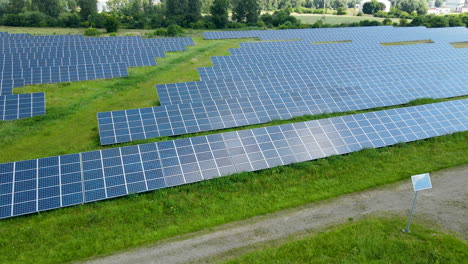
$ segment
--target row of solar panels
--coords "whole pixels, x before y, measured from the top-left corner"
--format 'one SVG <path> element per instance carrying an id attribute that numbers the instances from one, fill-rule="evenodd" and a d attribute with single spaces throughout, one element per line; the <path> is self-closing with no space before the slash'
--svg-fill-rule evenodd
<path id="1" fill-rule="evenodd" d="M 266 75 L 273 75 L 288 72 L 322 72 L 321 65 L 325 66 L 328 71 L 345 71 L 359 69 L 365 70 L 374 68 L 378 70 L 382 68 L 391 68 L 397 65 L 402 65 L 419 64 L 428 66 L 432 66 L 432 63 L 437 64 L 437 63 L 446 64 L 452 61 L 464 64 L 468 63 L 468 52 L 462 55 L 453 54 L 442 56 L 439 54 L 426 54 L 423 56 L 408 56 L 397 58 L 390 56 L 381 60 L 373 60 L 366 59 L 362 60 L 338 61 L 334 60 L 324 61 L 315 61 L 311 60 L 297 61 L 286 60 L 280 61 L 271 61 L 268 63 L 245 63 L 221 65 L 217 65 L 216 67 L 200 68 L 198 70 L 201 80 L 208 80 L 222 78 L 231 78 L 239 76 Z M 369 65 L 365 64 L 368 60 Z M 355 67 L 351 70 L 349 67 Z"/>
<path id="2" fill-rule="evenodd" d="M 53 67 L 68 66 L 91 65 L 110 63 L 125 63 L 129 67 L 145 66 L 156 65 L 155 55 L 150 54 L 122 54 L 124 55 L 106 56 L 86 56 L 62 58 L 40 59 L 26 59 L 4 62 L 0 66 L 0 73 L 10 72 L 14 75 L 19 70 L 25 71 L 32 70 L 32 68 L 38 68 Z"/>
<path id="3" fill-rule="evenodd" d="M 371 42 L 375 43 L 382 42 L 392 42 L 431 39 L 441 41 L 461 41 L 466 40 L 467 29 L 463 27 L 446 28 L 442 29 L 428 29 L 424 27 L 400 28 L 394 28 L 390 26 L 382 26 L 380 27 L 367 27 L 345 28 L 327 28 L 313 29 L 275 30 L 239 31 L 205 32 L 204 35 L 206 39 L 252 38 L 259 38 L 262 40 L 288 40 L 301 39 L 318 42 L 327 41 L 336 41 L 353 40 L 353 42 Z"/>
<path id="4" fill-rule="evenodd" d="M 13 88 L 22 85 L 54 83 L 119 77 L 128 75 L 128 67 L 156 65 L 155 57 L 164 57 L 164 52 L 185 50 L 187 45 L 193 45 L 193 39 L 187 38 L 143 39 L 139 37 L 87 38 L 72 36 L 35 37 L 37 36 L 0 34 L 0 98 L 1 105 L 0 120 L 11 120 L 45 114 L 45 99 L 43 93 L 27 95 L 12 95 Z"/>
<path id="5" fill-rule="evenodd" d="M 125 50 L 140 50 L 155 49 L 159 49 L 163 51 L 181 51 L 185 50 L 186 45 L 179 43 L 168 43 L 170 44 L 158 45 L 146 45 L 132 46 L 128 46 L 128 44 L 114 45 L 95 45 L 71 47 L 48 47 L 42 48 L 26 46 L 28 47 L 20 47 L 16 46 L 11 48 L 5 48 L 0 50 L 1 54 L 12 54 L 20 53 L 18 54 L 29 53 L 50 53 L 55 52 L 88 51 L 95 51 L 112 49 Z"/>
<path id="6" fill-rule="evenodd" d="M 390 83 L 394 80 L 409 80 L 415 78 L 422 78 L 437 77 L 442 79 L 446 76 L 459 75 L 466 77 L 467 59 L 456 59 L 458 60 L 436 61 L 429 63 L 412 63 L 408 64 L 354 68 L 346 68 L 338 70 L 312 70 L 297 68 L 278 68 L 268 71 L 268 75 L 260 74 L 259 69 L 267 71 L 262 67 L 251 67 L 241 72 L 232 70 L 228 72 L 216 72 L 212 75 L 218 78 L 208 81 L 186 84 L 182 83 L 173 85 L 157 85 L 161 105 L 180 103 L 190 101 L 196 102 L 205 99 L 209 100 L 213 99 L 230 98 L 237 96 L 245 96 L 258 95 L 264 92 L 289 92 L 291 87 L 295 90 L 306 89 L 321 89 L 329 87 L 340 87 L 371 84 L 376 81 L 385 80 Z M 221 74 L 220 78 L 214 74 Z"/>
<path id="7" fill-rule="evenodd" d="M 350 153 L 365 148 L 380 147 L 468 130 L 468 99 L 448 102 L 375 112 L 276 126 L 154 143 L 31 160 L 0 164 L 0 219 L 116 197 L 211 179 L 245 171 L 253 171 L 340 154 Z"/>
<path id="8" fill-rule="evenodd" d="M 468 77 L 449 76 L 452 78 L 443 79 L 435 78 L 423 78 L 406 81 L 376 82 L 370 85 L 357 85 L 315 90 L 298 90 L 294 92 L 275 94 L 273 90 L 258 96 L 244 97 L 239 98 L 235 96 L 230 99 L 209 100 L 205 99 L 198 103 L 186 103 L 147 108 L 99 113 L 98 119 L 101 144 L 106 145 L 163 136 L 169 136 L 243 126 L 269 122 L 273 120 L 284 119 L 308 115 L 359 110 L 388 106 L 407 103 L 418 98 L 443 98 L 466 95 L 467 89 Z"/>
<path id="9" fill-rule="evenodd" d="M 358 110 L 405 103 L 423 97 L 442 98 L 466 95 L 468 91 L 468 53 L 466 49 L 455 49 L 449 45 L 400 46 L 388 47 L 377 46 L 359 50 L 360 45 L 344 43 L 334 44 L 332 48 L 326 45 L 313 45 L 301 42 L 261 42 L 240 44 L 239 55 L 212 58 L 216 67 L 198 68 L 202 81 L 194 82 L 156 85 L 162 107 L 157 107 L 98 113 L 98 119 L 101 144 L 105 145 L 162 136 L 169 136 L 262 123 L 277 119 L 286 119 L 307 114 L 316 114 L 328 112 Z M 281 52 L 277 53 L 271 47 L 277 47 Z M 253 48 L 254 52 L 243 52 Z M 426 30 L 424 27 L 415 30 Z"/>

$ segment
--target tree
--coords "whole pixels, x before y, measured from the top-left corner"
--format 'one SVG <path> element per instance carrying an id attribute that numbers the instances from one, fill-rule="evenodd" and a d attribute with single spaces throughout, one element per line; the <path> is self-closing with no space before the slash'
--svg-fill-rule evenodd
<path id="1" fill-rule="evenodd" d="M 364 4 L 362 9 L 363 13 L 368 14 L 373 14 L 381 10 L 384 10 L 385 8 L 385 4 L 377 2 L 376 0 L 371 0 L 373 1 L 367 2 Z"/>
<path id="2" fill-rule="evenodd" d="M 10 14 L 18 14 L 24 11 L 25 11 L 26 8 L 28 3 L 27 0 L 10 0 L 8 6 L 7 12 Z"/>
<path id="3" fill-rule="evenodd" d="M 97 13 L 97 0 L 79 0 L 78 3 L 78 4 L 80 8 L 80 13 L 81 17 L 83 20 L 87 20 L 90 15 L 94 13 Z"/>
<path id="4" fill-rule="evenodd" d="M 409 13 L 412 13 L 416 11 L 419 15 L 424 14 L 426 14 L 429 8 L 426 0 L 398 0 L 394 2 L 394 6 L 398 9 Z"/>
<path id="5" fill-rule="evenodd" d="M 213 22 L 216 26 L 218 28 L 223 28 L 227 25 L 228 21 L 228 10 L 230 5 L 229 0 L 213 0 L 213 4 L 210 8 L 210 12 L 212 17 Z"/>
<path id="6" fill-rule="evenodd" d="M 201 5 L 200 0 L 166 0 L 166 13 L 167 17 L 170 21 L 174 22 L 179 25 L 187 26 L 191 23 L 198 21 L 201 17 Z"/>
<path id="7" fill-rule="evenodd" d="M 60 9 L 60 5 L 59 0 L 32 0 L 32 5 L 38 9 L 38 11 L 52 17 L 58 17 L 59 14 L 61 10 Z"/>
<path id="8" fill-rule="evenodd" d="M 66 5 L 67 10 L 72 13 L 76 11 L 77 9 L 77 1 L 75 0 L 67 0 Z"/>
<path id="9" fill-rule="evenodd" d="M 442 7 L 443 3 L 443 0 L 435 0 L 435 4 L 434 2 L 435 7 L 440 8 L 438 7 Z"/>
<path id="10" fill-rule="evenodd" d="M 257 23 L 259 15 L 260 15 L 260 5 L 259 5 L 257 0 L 232 0 L 232 19 L 238 22 L 245 22 L 249 24 L 253 24 Z"/>

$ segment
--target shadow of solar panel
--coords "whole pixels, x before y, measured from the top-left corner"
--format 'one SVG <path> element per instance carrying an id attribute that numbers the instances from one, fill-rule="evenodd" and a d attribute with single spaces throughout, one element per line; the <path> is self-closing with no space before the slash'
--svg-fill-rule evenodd
<path id="1" fill-rule="evenodd" d="M 116 148 L 24 161 L 0 164 L 0 187 L 3 192 L 0 201 L 0 218 L 5 218 L 88 202 L 112 198 L 129 194 L 148 191 L 210 179 L 244 171 L 252 171 L 357 151 L 363 148 L 375 148 L 468 130 L 468 99 L 360 114 L 246 130 L 154 143 Z"/>

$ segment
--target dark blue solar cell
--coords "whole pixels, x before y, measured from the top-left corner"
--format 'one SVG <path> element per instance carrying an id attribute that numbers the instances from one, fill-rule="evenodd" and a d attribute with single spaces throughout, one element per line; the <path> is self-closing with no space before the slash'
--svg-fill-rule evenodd
<path id="1" fill-rule="evenodd" d="M 12 216 L 11 215 L 11 206 L 0 206 L 0 218 L 4 218 Z"/>
<path id="2" fill-rule="evenodd" d="M 5 195 L 0 195 L 0 206 L 2 206 L 11 205 L 12 203 L 12 199 L 13 199 L 11 194 L 3 194 Z"/>
<path id="3" fill-rule="evenodd" d="M 60 156 L 60 163 L 61 165 L 65 164 L 74 163 L 79 163 L 80 161 L 80 155 L 78 154 L 69 154 L 71 155 L 66 155 Z"/>
<path id="4" fill-rule="evenodd" d="M 38 192 L 38 198 L 41 199 L 52 197 L 60 196 L 60 187 L 58 186 L 54 186 L 52 187 L 39 189 Z"/>
<path id="5" fill-rule="evenodd" d="M 13 205 L 13 214 L 15 215 L 19 215 L 31 213 L 36 212 L 36 201 L 32 201 L 34 202 L 28 202 L 16 204 Z"/>
<path id="6" fill-rule="evenodd" d="M 28 161 L 24 161 L 16 162 L 15 165 L 15 171 L 19 171 L 26 170 L 35 169 L 37 166 L 37 160 L 26 160 Z"/>
<path id="7" fill-rule="evenodd" d="M 39 178 L 38 180 L 39 188 L 43 188 L 51 186 L 58 185 L 60 184 L 60 179 L 58 175 L 56 176 L 43 178 Z"/>
<path id="8" fill-rule="evenodd" d="M 83 193 L 79 192 L 81 193 L 75 193 L 67 195 L 63 195 L 62 198 L 62 206 L 67 206 L 79 204 L 83 203 Z"/>
<path id="9" fill-rule="evenodd" d="M 59 158 L 60 157 L 51 157 L 47 158 L 43 158 L 38 160 L 39 167 L 43 167 L 58 166 Z"/>
<path id="10" fill-rule="evenodd" d="M 124 170 L 126 174 L 131 173 L 142 171 L 142 167 L 141 163 L 135 163 L 133 164 L 128 164 L 124 165 Z"/>
<path id="11" fill-rule="evenodd" d="M 0 174 L 9 172 L 13 172 L 14 164 L 15 163 L 3 163 L 5 164 L 0 164 Z"/>
<path id="12" fill-rule="evenodd" d="M 165 178 L 166 183 L 168 187 L 173 186 L 175 186 L 180 185 L 185 183 L 184 177 L 180 175 L 181 176 L 177 176 L 169 177 Z"/>
<path id="13" fill-rule="evenodd" d="M 85 198 L 86 202 L 97 201 L 97 200 L 101 200 L 106 198 L 105 191 L 104 189 L 96 189 L 98 190 L 86 191 L 85 194 Z"/>
<path id="14" fill-rule="evenodd" d="M 120 186 L 115 186 L 107 188 L 107 194 L 108 198 L 116 197 L 126 195 L 128 194 L 125 185 L 118 185 Z"/>
<path id="15" fill-rule="evenodd" d="M 130 193 L 135 193 L 147 191 L 147 190 L 145 182 L 137 182 L 135 183 L 129 183 L 127 186 L 129 194 Z"/>
<path id="16" fill-rule="evenodd" d="M 53 209 L 61 207 L 60 201 L 60 197 L 53 197 L 55 198 L 50 198 L 38 201 L 38 210 L 40 211 Z"/>
<path id="17" fill-rule="evenodd" d="M 100 151 L 91 151 L 93 152 L 88 152 L 82 153 L 82 160 L 83 162 L 87 161 L 98 160 L 101 158 Z"/>

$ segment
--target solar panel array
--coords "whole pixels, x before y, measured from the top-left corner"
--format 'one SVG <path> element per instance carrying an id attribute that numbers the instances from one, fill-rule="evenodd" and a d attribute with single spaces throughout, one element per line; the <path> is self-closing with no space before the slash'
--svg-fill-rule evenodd
<path id="1" fill-rule="evenodd" d="M 23 161 L 0 164 L 0 218 L 5 218 L 106 199 L 200 181 L 228 175 L 239 172 L 260 170 L 267 168 L 357 151 L 364 148 L 373 148 L 386 146 L 402 142 L 407 142 L 468 130 L 468 99 L 345 116 L 305 122 L 245 130 L 155 143 L 146 144 Z"/>
<path id="2" fill-rule="evenodd" d="M 183 51 L 188 46 L 194 44 L 192 38 L 173 38 L 143 39 L 137 36 L 104 38 L 100 37 L 92 38 L 86 38 L 80 35 L 58 36 L 32 36 L 28 34 L 10 34 L 3 32 L 0 35 L 0 108 L 0 120 L 11 120 L 45 114 L 45 99 L 43 93 L 27 95 L 12 95 L 13 87 L 21 87 L 25 85 L 103 79 L 127 76 L 129 67 L 156 65 L 155 57 L 164 57 L 166 51 Z"/>
<path id="3" fill-rule="evenodd" d="M 99 113 L 98 118 L 101 144 L 105 145 L 163 136 L 169 136 L 262 123 L 277 119 L 287 119 L 303 115 L 366 109 L 401 104 L 420 98 L 444 98 L 466 95 L 468 91 L 468 49 L 456 49 L 448 43 L 453 40 L 468 39 L 468 30 L 461 28 L 452 28 L 441 30 L 426 29 L 422 27 L 410 28 L 374 27 L 370 28 L 329 29 L 241 32 L 220 32 L 223 37 L 255 33 L 263 39 L 271 39 L 275 37 L 302 38 L 302 41 L 289 41 L 241 43 L 239 48 L 230 50 L 231 56 L 212 57 L 214 67 L 198 68 L 202 81 L 156 85 L 161 106 L 146 108 Z M 419 45 L 381 46 L 379 42 L 404 39 L 412 37 L 437 40 L 433 44 Z M 351 42 L 315 46 L 312 41 L 351 39 Z M 204 36 L 213 36 L 217 34 L 209 32 Z"/>
<path id="4" fill-rule="evenodd" d="M 467 39 L 467 29 L 457 28 L 443 29 L 374 27 L 364 28 L 208 33 L 207 38 L 259 37 L 265 40 L 278 39 L 299 41 L 266 42 L 241 44 L 239 49 L 231 49 L 231 56 L 211 58 L 215 67 L 199 69 L 202 81 L 160 85 L 156 86 L 162 106 L 98 113 L 100 140 L 104 145 L 163 136 L 168 136 L 263 123 L 276 119 L 287 119 L 302 115 L 365 109 L 402 104 L 423 97 L 442 98 L 466 95 L 468 91 L 468 49 L 454 49 L 448 42 Z M 0 164 L 0 219 L 90 202 L 211 179 L 245 171 L 253 171 L 372 148 L 383 147 L 402 142 L 408 142 L 468 130 L 468 99 L 303 122 L 174 140 Z M 13 67 L 42 68 L 37 74 L 12 74 L 2 85 L 7 92 L 10 86 L 36 80 L 45 81 L 62 79 L 61 67 L 70 67 L 78 65 L 76 78 L 87 78 L 96 68 L 96 63 L 121 63 L 123 68 L 129 65 L 124 56 L 118 57 L 103 53 L 109 43 L 102 44 L 103 52 L 100 59 L 88 57 L 96 51 L 72 51 L 76 47 L 97 45 L 98 39 L 73 36 L 66 40 L 44 37 L 38 38 L 36 48 L 27 47 L 28 35 L 18 35 L 15 41 L 1 46 L 28 54 L 15 60 L 7 58 Z M 431 39 L 436 43 L 424 45 L 383 47 L 378 43 L 416 39 Z M 129 37 L 117 40 L 123 46 L 131 46 L 139 42 L 138 38 Z M 310 42 L 352 40 L 352 42 L 316 46 Z M 63 56 L 71 59 L 59 59 L 29 54 L 39 52 Z M 176 44 L 162 45 L 167 49 L 179 48 Z M 134 51 L 121 47 L 129 52 L 127 58 L 135 55 Z M 190 39 L 179 40 L 184 45 L 190 44 Z M 62 43 L 64 48 L 56 49 L 56 43 Z"/>

